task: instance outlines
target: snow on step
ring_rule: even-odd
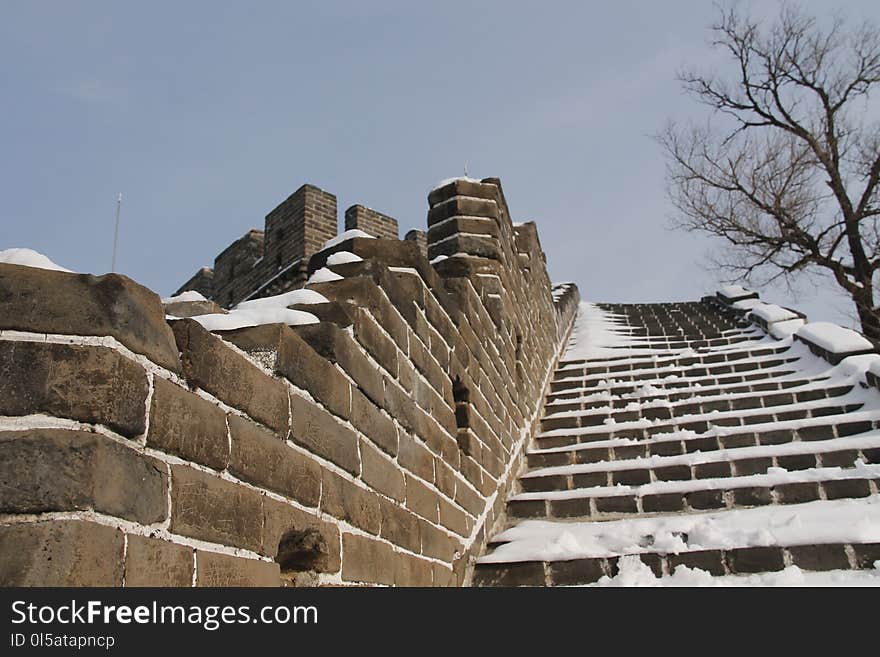
[[[491,553],[480,558],[479,563],[539,561],[556,561],[660,552],[675,553],[712,549],[725,549],[762,546],[792,546],[816,544],[880,543],[880,494],[854,500],[815,501],[797,505],[760,507],[707,513],[682,514],[597,522],[559,522],[527,520],[497,536],[494,540],[504,542]]]
[[[526,517],[491,539],[492,549],[479,559],[473,580],[480,585],[699,585],[880,585],[880,574],[847,570],[880,568],[880,400],[880,357],[865,338],[847,329],[821,323],[806,324],[796,311],[760,301],[757,294],[734,285],[698,302],[663,304],[582,304],[566,350],[551,381],[540,431],[527,452],[530,467],[508,499],[508,519]]]
[[[714,576],[703,570],[680,565],[675,569],[673,574],[657,577],[648,565],[644,564],[637,556],[624,556],[618,563],[618,574],[612,577],[604,576],[596,583],[583,586],[602,587],[794,587],[880,587],[880,561],[877,567],[871,570],[854,571],[848,570],[833,570],[825,572],[814,572],[806,571],[794,565],[789,566],[778,572],[760,573],[748,575],[730,575]]]

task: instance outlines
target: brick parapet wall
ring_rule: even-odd
[[[302,274],[310,257],[321,249],[326,241],[337,235],[337,205],[335,196],[313,185],[306,184],[302,186],[268,214],[265,219],[265,230],[253,229],[228,247],[215,258],[213,269],[204,267],[174,293],[195,290],[227,309],[245,299],[275,294],[302,286],[305,281]]]
[[[133,585],[336,584],[454,585],[468,582],[468,570],[503,511],[503,500],[520,466],[523,447],[537,421],[541,398],[576,311],[577,288],[551,292],[535,230],[512,226],[500,234],[505,263],[456,255],[457,265],[431,266],[413,242],[355,239],[335,247],[359,254],[364,261],[331,267],[344,279],[310,286],[330,300],[308,308],[323,321],[300,327],[273,325],[212,334],[190,319],[167,322],[156,296],[121,276],[93,277],[0,265],[0,299],[10,310],[0,321],[0,482],[5,492],[0,501],[0,581],[7,584]],[[16,311],[64,299],[78,299],[55,309],[51,318]],[[327,252],[312,257],[311,270],[325,264]],[[88,331],[92,317],[104,314],[103,325]],[[77,316],[83,306],[91,308],[88,318]],[[113,309],[127,307],[128,318]]]
[[[344,220],[345,231],[356,229],[361,230],[377,238],[398,240],[398,222],[393,218],[361,205],[353,205],[346,210]]]

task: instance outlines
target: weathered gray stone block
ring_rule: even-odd
[[[173,337],[165,321],[165,312],[158,296],[124,276],[113,274],[98,276],[71,273],[0,263],[0,305],[5,309],[0,315],[0,328],[42,333],[93,336],[112,336],[134,352],[145,355],[154,362],[170,370],[179,371],[180,365]]]
[[[165,466],[155,460],[99,434],[55,429],[34,429],[0,433],[0,487],[3,491],[0,501],[0,511],[10,513],[33,513],[90,509],[144,524],[159,522],[167,517],[167,491],[168,481]]]

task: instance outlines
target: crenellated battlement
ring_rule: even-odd
[[[184,285],[227,307],[299,288],[277,309],[289,324],[256,320],[221,329],[207,319],[236,319],[248,306],[223,313],[211,302],[176,299],[163,306],[156,295],[121,275],[93,276],[0,264],[0,482],[0,583],[34,585],[333,585],[337,584],[452,585],[467,583],[477,556],[504,517],[504,503],[524,462],[524,447],[538,426],[543,396],[577,310],[578,292],[574,286],[551,287],[534,224],[513,225],[497,179],[452,181],[431,192],[428,232],[412,231],[398,241],[395,220],[358,205],[346,212],[346,226],[379,236],[356,236],[323,249],[336,232],[336,197],[305,184],[268,215],[264,231],[250,230]]]

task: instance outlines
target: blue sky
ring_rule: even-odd
[[[501,177],[515,220],[536,220],[553,279],[577,281],[584,299],[600,301],[661,301],[698,298],[716,287],[716,275],[702,267],[709,241],[668,229],[662,153],[651,137],[668,120],[700,116],[701,110],[682,94],[673,77],[681,65],[719,61],[706,44],[714,10],[710,2],[411,2],[387,0],[364,2],[58,2],[5,0],[0,9],[0,87],[2,91],[0,248],[30,246],[73,270],[100,273],[110,270],[116,192],[125,194],[117,270],[166,295],[250,227],[262,228],[264,215],[305,181],[337,194],[340,210],[359,202],[398,218],[402,232],[425,226],[427,192],[439,179],[462,174]],[[794,303],[787,291],[767,291],[764,297],[805,309],[812,318],[842,319],[845,302],[807,284]],[[839,2],[850,16],[880,19],[877,2]],[[829,2],[802,2],[809,11],[826,15]],[[752,3],[756,11],[773,14],[773,3]]]

